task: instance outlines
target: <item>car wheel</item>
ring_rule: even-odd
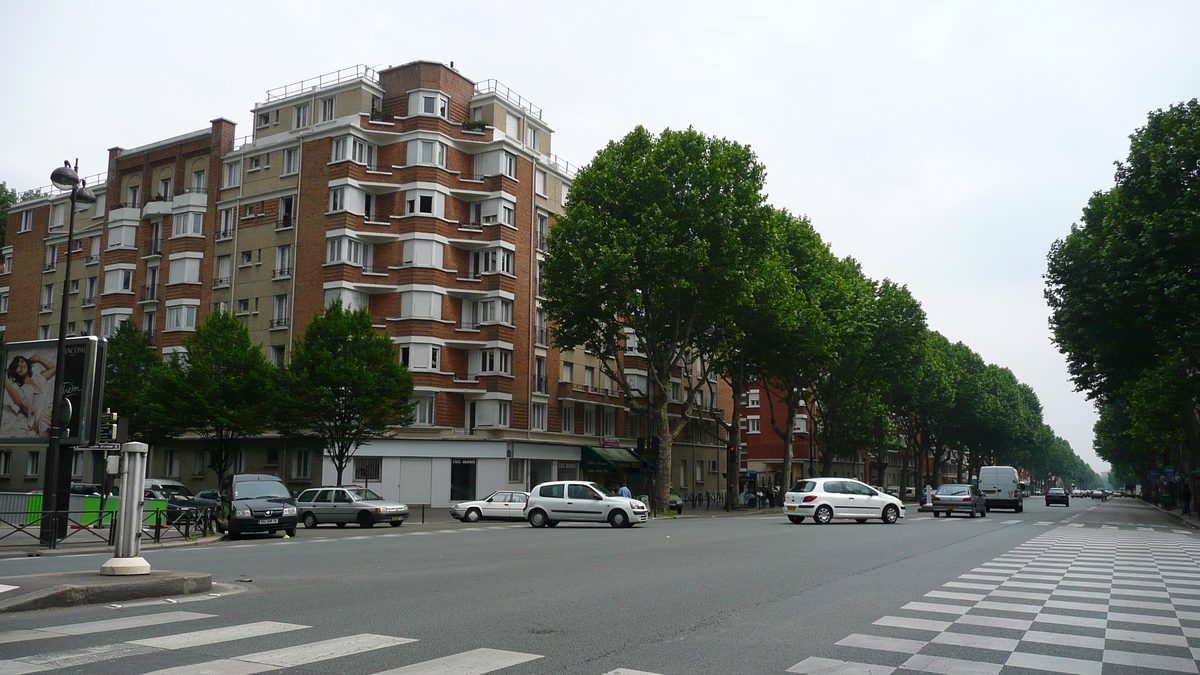
[[[481,514],[479,510],[473,508],[468,510],[464,516],[463,521],[473,523],[480,521]]]
[[[360,511],[356,519],[357,524],[362,528],[371,528],[375,523],[374,519],[367,511]]]
[[[831,507],[827,505],[821,505],[816,510],[813,517],[814,521],[818,524],[827,524],[832,520],[833,514]]]
[[[285,534],[289,537],[295,537],[296,535],[296,528],[294,527],[292,528],[288,528],[284,530]]]
[[[226,532],[226,528],[224,526],[219,520],[214,520],[214,527],[218,533],[224,534]]]
[[[625,512],[618,509],[611,512],[609,519],[610,525],[614,528],[620,528],[625,527],[629,524],[629,519]]]
[[[391,527],[400,527],[403,523],[403,521],[393,521],[389,523]]]
[[[936,511],[933,511],[933,517],[937,518],[938,517],[941,515],[940,512]]]
[[[981,508],[980,514],[982,517],[986,517],[988,512],[988,510],[985,503],[985,505]]]
[[[528,520],[531,525],[536,528],[545,527],[548,523],[548,519],[543,511],[539,510],[534,510],[528,515]]]
[[[551,528],[556,527],[559,523],[559,521],[547,520],[546,522],[546,526]]]
[[[792,523],[799,524],[803,522],[805,517],[803,516],[787,516]]]
[[[338,522],[334,525],[339,528],[342,528],[346,526],[346,523],[344,522]]]
[[[1015,510],[1016,513],[1022,513],[1023,511],[1023,504],[1020,504]]]
[[[978,509],[976,508],[972,508],[972,509],[969,513],[969,517],[974,518],[978,515],[977,514]]]
[[[893,505],[887,505],[882,512],[882,519],[884,523],[893,524],[899,519],[899,510]]]
[[[238,540],[242,534],[236,530],[229,526],[227,533],[227,537],[231,540]]]
[[[310,512],[304,515],[303,519],[303,523],[306,528],[311,529],[316,527],[318,523],[314,513]]]
[[[868,519],[864,518],[858,518],[857,517],[856,522],[862,524],[862,523],[866,523]]]

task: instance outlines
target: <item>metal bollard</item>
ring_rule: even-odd
[[[100,568],[101,575],[136,575],[149,574],[151,570],[150,564],[139,555],[146,465],[148,447],[145,443],[132,442],[122,445],[119,470],[120,490],[121,496],[115,526],[116,534],[113,557]]]

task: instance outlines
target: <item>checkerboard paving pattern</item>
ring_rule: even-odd
[[[1136,675],[1197,673],[1200,656],[1200,543],[1192,537],[1163,532],[1078,528],[1057,527],[927,593],[925,597],[875,621],[869,633],[849,635],[836,643],[836,658],[808,657],[786,671],[814,675],[903,675],[912,671],[948,675],[1043,675],[1048,672],[1076,675]]]

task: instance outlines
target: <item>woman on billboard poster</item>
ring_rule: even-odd
[[[52,382],[55,375],[55,367],[45,356],[36,352],[30,356],[16,355],[10,362],[6,372],[2,426],[0,436],[10,438],[48,437],[50,433],[53,390]]]

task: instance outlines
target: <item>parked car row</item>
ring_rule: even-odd
[[[642,500],[621,496],[594,482],[584,481],[554,481],[537,485],[529,492],[504,490],[495,492],[483,499],[461,502],[451,507],[450,514],[464,522],[476,522],[483,519],[526,520],[534,527],[554,527],[560,522],[584,522],[607,523],[615,528],[628,527],[647,522],[650,510]]]

